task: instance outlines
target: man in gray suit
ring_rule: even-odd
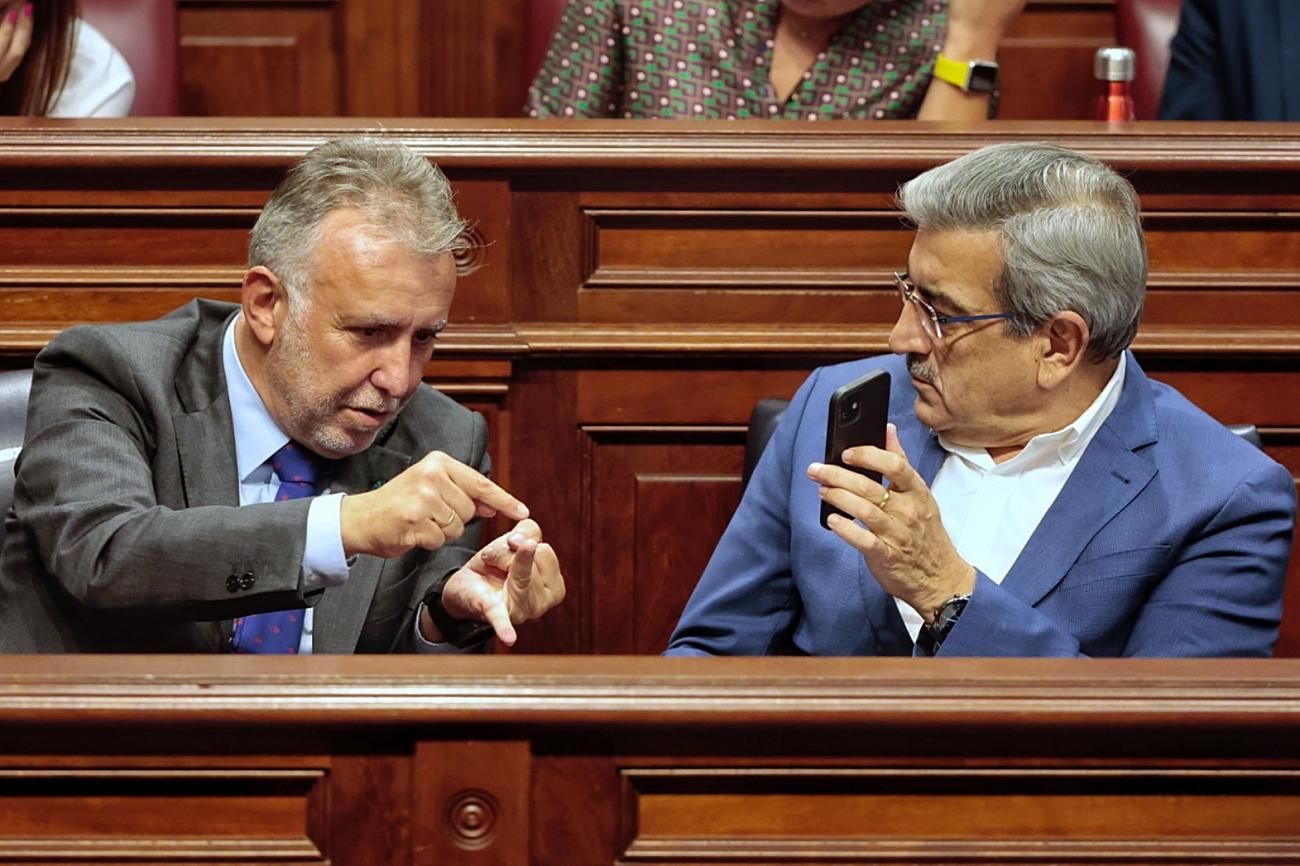
[[[488,633],[513,644],[516,624],[539,616],[563,598],[565,585],[555,556],[523,504],[488,479],[484,420],[420,381],[451,305],[456,277],[455,254],[466,242],[447,182],[429,162],[401,145],[368,138],[330,142],[306,155],[274,193],[253,229],[240,306],[198,300],[153,323],[75,327],[57,336],[36,360],[29,417],[0,564],[0,651],[347,652],[433,651],[480,644]],[[517,522],[512,530],[479,548],[479,519],[499,514]]]

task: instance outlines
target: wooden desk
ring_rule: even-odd
[[[1295,126],[1140,124],[1118,131],[1090,123],[990,124],[958,128],[906,122],[859,124],[387,121],[382,126],[436,160],[447,171],[483,245],[472,258],[479,270],[463,282],[429,379],[488,416],[499,477],[534,510],[563,558],[572,590],[565,605],[522,636],[521,649],[551,652],[658,653],[738,499],[744,423],[758,398],[788,395],[817,364],[882,352],[899,303],[889,274],[905,261],[910,239],[890,201],[900,181],[987,142],[1048,138],[1094,153],[1129,175],[1143,198],[1151,259],[1150,295],[1136,350],[1143,365],[1225,422],[1256,423],[1269,453],[1300,474],[1300,136]],[[330,136],[379,126],[377,122],[47,122],[13,119],[0,123],[0,351],[21,365],[58,330],[74,322],[151,318],[197,295],[235,299],[248,232],[265,197],[294,158]],[[1300,571],[1293,562],[1280,654],[1300,656]]]
[[[0,675],[0,862],[71,862],[359,864],[531,864],[539,866],[652,863],[1300,863],[1300,661],[1209,662],[564,658],[471,658],[7,657]]]

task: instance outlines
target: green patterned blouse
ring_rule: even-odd
[[[768,79],[779,0],[570,0],[562,15],[546,58],[528,93],[527,113],[534,117],[720,118],[857,119],[914,117],[925,94],[946,26],[946,0],[873,0],[857,12],[818,57],[787,101],[779,102]]]

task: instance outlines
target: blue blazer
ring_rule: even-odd
[[[1296,508],[1294,484],[1288,472],[1167,386],[1148,379],[1130,354],[1121,397],[1001,584],[979,572],[973,597],[939,651],[946,656],[1269,656],[1277,636]],[[890,414],[908,458],[927,483],[932,482],[947,454],[913,412],[915,393],[902,358],[890,355],[819,369],[800,387],[756,467],[747,490],[669,641],[668,654],[909,655],[914,649],[893,599],[878,585],[859,552],[820,525],[817,486],[804,473],[809,463],[823,460],[829,395],[839,386],[874,368],[888,369],[892,378]]]
[[[1183,0],[1178,31],[1170,46],[1171,57],[1158,117],[1168,120],[1246,120],[1269,121],[1300,120],[1300,81],[1296,76],[1300,55],[1300,4],[1294,0]]]

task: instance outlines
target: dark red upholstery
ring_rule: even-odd
[[[1170,56],[1170,43],[1177,29],[1181,0],[1116,0],[1116,35],[1119,44],[1133,49],[1136,55],[1136,67],[1133,91],[1137,120],[1156,119]]]
[[[527,0],[525,58],[527,79],[530,84],[544,58],[551,41],[551,37],[567,0]]]
[[[179,114],[181,93],[179,57],[179,36],[176,0],[81,0],[81,16],[99,30],[124,56],[131,68],[135,81],[135,96],[130,115],[135,116],[163,116]]]

